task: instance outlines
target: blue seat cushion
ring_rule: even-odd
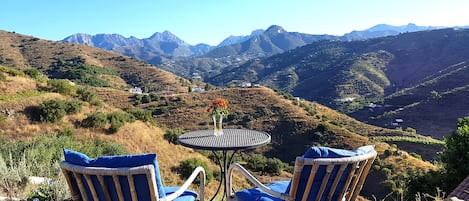
[[[236,196],[238,200],[243,201],[281,201],[281,199],[277,198],[274,197],[268,194],[264,191],[258,188],[249,188],[251,189],[247,189],[241,190],[235,193]],[[281,193],[285,193],[287,190],[288,186],[290,182],[289,180],[285,181],[278,181],[267,184],[265,185],[267,186],[273,190],[273,191]]]
[[[145,165],[153,165],[155,170],[155,180],[157,185],[158,195],[160,197],[165,197],[166,193],[162,183],[156,154],[152,153],[148,154],[128,155],[112,156],[101,156],[94,159],[90,158],[86,155],[82,153],[68,149],[64,149],[64,160],[72,164],[88,167],[106,167],[110,168],[131,167],[135,167]],[[142,189],[138,196],[142,196],[148,193],[148,186],[146,182],[136,182],[137,189]],[[126,183],[124,178],[121,178],[123,187],[128,184]],[[143,177],[136,177],[136,179],[147,179]]]
[[[191,190],[185,190],[182,195],[175,199],[175,201],[192,201],[196,200],[196,199],[198,195],[197,193]],[[169,195],[175,192],[179,187],[175,186],[177,187],[164,187],[164,192],[165,190],[166,195]]]
[[[334,148],[324,147],[318,147],[314,146],[307,150],[303,157],[306,158],[337,158],[355,156],[362,155],[368,153],[373,150],[374,150],[374,145],[366,145],[353,150],[338,149]]]

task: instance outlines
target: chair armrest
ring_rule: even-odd
[[[199,196],[199,200],[203,201],[204,199],[205,194],[204,190],[206,182],[206,176],[204,168],[200,166],[194,169],[194,170],[187,180],[185,181],[183,185],[178,188],[175,192],[159,200],[166,201],[170,201],[175,199],[184,193],[194,181],[197,176],[200,176]]]
[[[239,164],[238,163],[234,163],[230,165],[228,172],[228,176],[227,176],[229,188],[228,189],[228,196],[233,196],[232,179],[233,170],[236,169],[241,172],[243,176],[244,176],[257,187],[271,195],[278,198],[285,200],[290,200],[289,196],[279,192],[274,191],[270,188],[266,186],[259,181],[250,173],[243,167]]]

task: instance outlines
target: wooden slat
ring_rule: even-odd
[[[104,177],[101,175],[97,175],[98,180],[100,184],[106,200],[111,200],[111,198],[109,190],[107,187],[107,186],[104,181]]]
[[[113,181],[116,188],[117,196],[118,194],[118,199],[122,201],[123,199],[124,201],[124,198],[121,185],[120,186],[119,177],[116,175],[112,175]]]
[[[350,187],[350,192],[352,192],[353,193],[351,197],[350,196],[350,200],[354,200],[356,199],[356,195],[354,199],[354,190],[355,192],[356,188],[358,183],[359,183],[360,175],[362,174],[365,167],[366,166],[362,163],[366,163],[366,161],[364,162],[359,162],[359,166],[355,173],[353,182],[352,183]]]
[[[355,190],[356,191],[353,191],[352,199],[355,200],[358,195],[359,191],[360,192],[363,185],[365,181],[374,160],[374,158],[372,159],[367,160],[365,165],[362,166],[365,166],[363,170],[360,174],[360,177],[359,182],[356,187]]]
[[[294,173],[292,181],[292,185],[290,189],[290,197],[293,201],[296,197],[297,190],[298,186],[301,173],[304,167],[304,164],[302,160],[299,159],[301,158],[297,158],[295,162]]]
[[[138,199],[137,200],[137,195],[134,183],[134,179],[132,175],[128,174],[130,175],[127,175],[127,179],[129,184],[130,190],[130,191],[132,198],[133,201],[137,201]]]
[[[327,165],[325,174],[322,180],[322,182],[319,190],[315,200],[318,201],[320,201],[322,196],[329,181],[330,176],[333,169],[335,165],[333,164],[329,164],[331,165]]]
[[[99,200],[99,199],[98,195],[96,191],[96,187],[95,187],[91,178],[89,175],[84,175],[86,181],[89,189],[91,191],[93,198],[93,200]]]
[[[347,166],[347,164],[341,164],[336,176],[332,186],[331,187],[331,188],[327,197],[327,200],[332,200],[334,192],[335,192],[339,182]]]
[[[302,201],[306,201],[309,195],[309,193],[311,189],[315,176],[319,167],[319,164],[313,164],[310,173],[310,175],[307,182],[306,186],[304,190],[304,193],[302,197]]]
[[[359,165],[359,163],[357,162],[352,164],[351,165],[348,178],[347,179],[346,185],[343,189],[341,195],[341,196],[345,196],[345,201],[350,201],[351,199],[351,194],[346,192],[346,191],[351,192],[350,188],[351,184],[352,186],[356,177],[355,173],[356,175],[357,168]]]
[[[73,171],[74,178],[75,176],[76,182],[77,184],[83,201],[88,201],[88,197],[87,197],[85,189],[81,176],[83,174],[81,174],[74,172]]]
[[[72,185],[72,181],[71,174],[73,174],[73,173],[65,169],[62,169],[63,175],[64,175],[71,193],[71,197],[73,201],[78,200],[80,200],[79,195],[80,197],[79,192],[76,191],[79,189],[74,188]]]
[[[151,200],[153,201],[157,201],[158,195],[156,194],[157,190],[156,188],[155,190],[156,185],[153,184],[153,182],[156,182],[152,179],[153,177],[153,172],[147,172],[146,175],[147,180],[149,188],[150,188],[150,192]]]

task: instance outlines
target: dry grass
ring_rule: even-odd
[[[36,82],[33,82],[29,79],[24,77],[18,76],[8,76],[6,81],[4,82],[0,82],[0,95],[5,94],[16,94],[30,91],[35,90],[37,90],[37,86]]]

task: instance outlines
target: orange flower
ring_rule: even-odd
[[[228,113],[228,102],[226,99],[220,98],[215,98],[212,102],[212,104],[207,108],[207,112],[210,112],[211,115],[222,115],[225,117],[227,117]]]

